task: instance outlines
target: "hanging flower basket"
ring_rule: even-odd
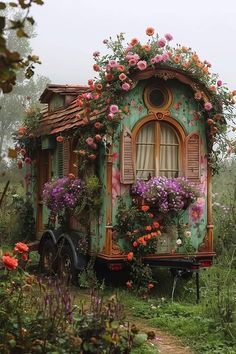
[[[159,212],[161,214],[165,215],[168,213],[172,213],[174,214],[182,210],[186,210],[192,203],[194,203],[201,194],[200,191],[199,186],[182,177],[177,178],[169,179],[165,177],[154,177],[147,181],[139,180],[138,179],[132,187],[133,198],[134,202],[137,206],[147,205]]]

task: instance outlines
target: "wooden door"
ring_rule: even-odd
[[[44,184],[47,182],[51,180],[51,154],[50,150],[43,150],[38,153],[37,163],[38,161],[37,168],[37,215],[36,219],[37,227],[37,235],[39,235],[40,236],[43,232],[45,227],[44,226],[45,220],[43,220],[43,199],[42,199]]]

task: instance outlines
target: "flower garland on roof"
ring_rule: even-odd
[[[103,134],[114,129],[115,124],[121,120],[129,111],[128,106],[124,104],[123,96],[135,86],[135,74],[149,69],[168,68],[174,69],[181,73],[185,74],[196,82],[196,86],[194,97],[196,100],[202,103],[202,112],[206,118],[206,122],[208,126],[208,135],[211,147],[216,138],[225,133],[225,119],[232,115],[234,102],[233,98],[236,94],[236,90],[231,93],[219,78],[217,74],[211,74],[209,70],[211,65],[207,60],[201,61],[198,55],[189,47],[178,45],[175,47],[170,46],[173,37],[169,32],[162,37],[159,36],[152,27],[148,27],[145,32],[149,38],[146,43],[142,44],[137,38],[133,38],[128,44],[124,45],[124,34],[117,35],[116,40],[111,39],[102,41],[111,53],[103,56],[97,51],[92,54],[96,63],[92,66],[98,77],[87,82],[92,92],[81,94],[77,100],[77,104],[83,109],[82,120],[83,125],[87,125],[90,121],[91,117],[97,116],[97,118],[105,128]],[[92,136],[86,136],[84,146],[92,146],[92,141],[97,140]],[[90,153],[83,149],[83,157],[87,158]],[[77,118],[82,118],[80,114]],[[96,152],[92,155],[96,156]]]

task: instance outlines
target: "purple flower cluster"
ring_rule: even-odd
[[[165,177],[154,177],[147,181],[139,180],[132,186],[132,193],[136,195],[140,196],[148,203],[156,208],[162,213],[166,213],[170,211],[174,211],[176,212],[182,210],[186,208],[196,200],[200,195],[200,191],[198,186],[183,177],[169,179]]]
[[[46,205],[53,213],[58,214],[62,213],[66,209],[74,209],[79,203],[83,194],[84,188],[82,181],[80,179],[65,177],[46,183],[44,186],[43,195],[43,199]]]

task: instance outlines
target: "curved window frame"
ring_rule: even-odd
[[[178,176],[185,176],[185,166],[186,162],[184,157],[185,155],[185,145],[186,133],[182,126],[175,120],[169,116],[165,116],[161,119],[156,119],[156,115],[152,114],[147,116],[137,123],[133,129],[132,133],[133,139],[133,154],[135,162],[135,176],[137,175],[136,168],[136,156],[137,152],[136,145],[137,139],[141,128],[146,124],[152,122],[157,122],[161,123],[161,122],[169,124],[170,128],[174,130],[175,133],[178,140],[179,146],[178,158],[179,166],[179,172]],[[160,144],[157,143],[155,149],[155,176],[158,177],[159,175],[159,171],[160,149]],[[158,130],[160,135],[160,127],[156,129]]]

